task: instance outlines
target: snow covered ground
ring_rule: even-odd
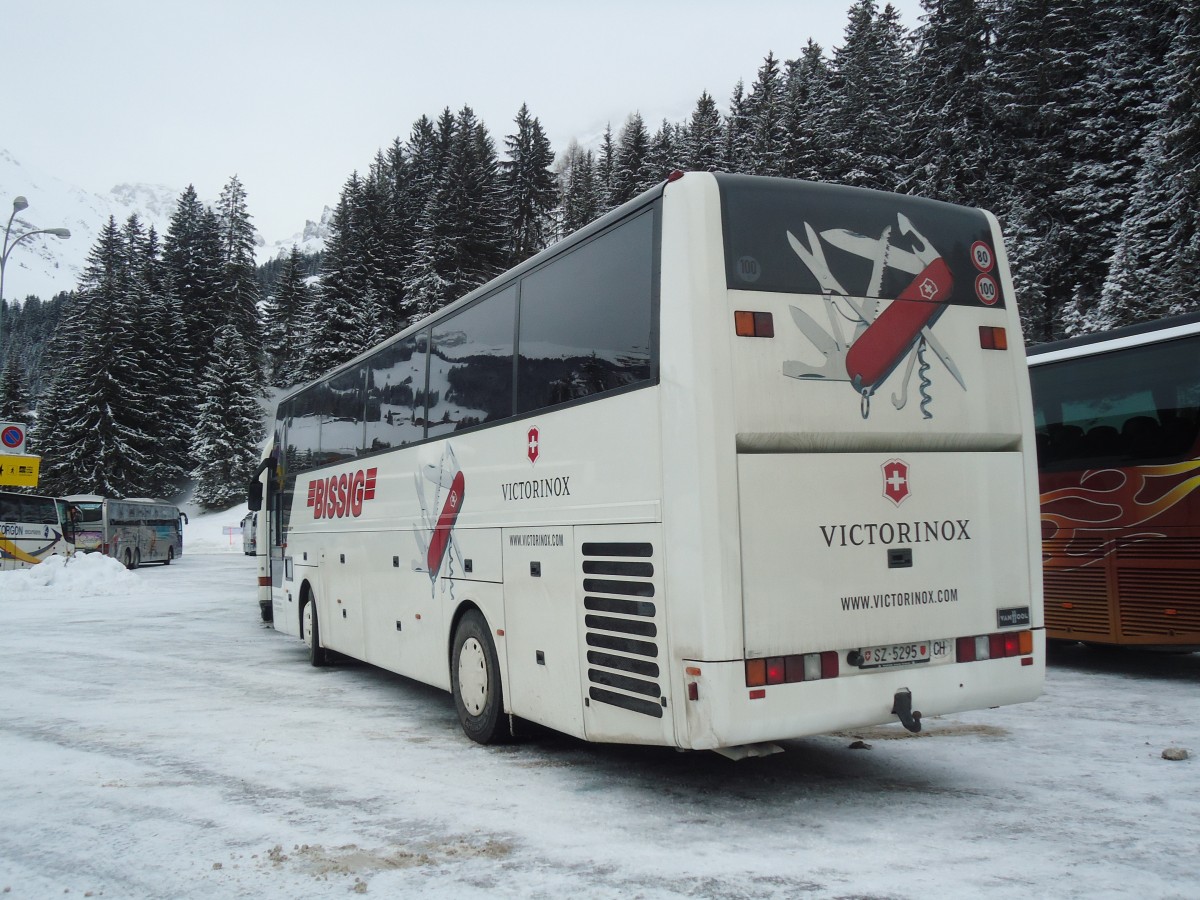
[[[1052,652],[1045,696],[1033,704],[930,720],[919,737],[895,727],[789,742],[785,754],[733,763],[715,754],[591,745],[542,731],[515,745],[485,749],[462,736],[449,695],[363,665],[310,668],[302,645],[259,622],[254,563],[220,527],[238,525],[243,509],[193,518],[185,533],[185,555],[173,565],[128,571],[98,556],[0,576],[0,892],[14,898],[84,897],[141,898],[473,897],[795,898],[1065,897],[1200,898],[1200,655],[1111,654],[1073,646]],[[1193,758],[1176,763],[1161,758],[1165,747],[1187,747]]]

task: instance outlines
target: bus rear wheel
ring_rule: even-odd
[[[319,623],[316,608],[315,597],[310,595],[301,613],[302,635],[309,652],[309,659],[312,666],[321,667],[328,665],[329,659],[328,651],[320,645]]]
[[[123,555],[123,565],[128,570],[132,570],[134,567],[132,553],[130,549],[126,548]]]
[[[495,743],[504,739],[502,686],[496,650],[485,619],[478,610],[471,610],[464,615],[456,629],[451,660],[452,691],[462,727],[467,736],[481,744]]]

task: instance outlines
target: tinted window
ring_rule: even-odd
[[[292,398],[288,405],[289,412],[286,435],[287,443],[287,463],[289,472],[302,472],[320,464],[320,415],[318,411],[318,390],[316,386]]]
[[[1183,457],[1194,448],[1200,423],[1200,338],[1190,338],[1030,367],[1035,411],[1039,461],[1044,469],[1068,469],[1167,461]]]
[[[516,304],[516,287],[512,286],[477,303],[434,325],[429,366],[428,401],[428,437],[439,435],[512,416],[512,362]]]
[[[909,290],[935,255],[949,268],[949,294],[926,298],[953,304],[1003,306],[992,234],[987,217],[980,211],[916,197],[795,180],[726,175],[717,177],[720,186],[728,288],[795,293],[821,293],[823,286],[837,293],[893,299]],[[812,268],[823,262],[836,284],[822,283]],[[811,265],[801,256],[805,252],[817,257],[818,248],[811,245],[815,236],[820,255]]]
[[[363,442],[364,394],[366,367],[360,366],[342,372],[323,383],[321,393],[321,414],[320,449],[323,463],[331,463],[357,456]]]
[[[655,375],[652,364],[654,273],[654,212],[646,212],[557,259],[522,280],[518,375],[518,412],[527,412],[651,380]]]
[[[368,360],[366,450],[373,451],[402,446],[424,439],[424,398],[428,336],[427,330],[386,346]]]

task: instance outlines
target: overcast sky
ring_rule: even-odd
[[[5,5],[2,61],[6,73],[0,144],[22,163],[100,194],[123,182],[161,183],[180,190],[190,182],[210,202],[234,173],[247,189],[250,215],[269,241],[287,238],[337,199],[343,183],[353,170],[365,171],[378,149],[407,136],[416,118],[470,105],[487,125],[500,151],[523,101],[540,120],[558,153],[574,138],[587,145],[610,121],[617,132],[628,113],[638,110],[652,132],[664,118],[682,122],[706,89],[724,111],[737,80],[750,84],[768,50],[783,60],[798,56],[810,36],[828,52],[842,43],[850,0],[606,0],[600,3],[451,0],[417,3],[382,0],[43,0]],[[893,0],[907,28],[918,25],[919,0]]]

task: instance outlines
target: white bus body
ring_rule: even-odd
[[[144,499],[114,499],[93,495],[72,495],[63,499],[76,511],[77,532],[76,539],[78,550],[85,552],[99,552],[118,560],[131,570],[145,563],[158,562],[168,565],[183,553],[183,526],[186,516],[178,507],[160,500]]]
[[[70,556],[74,551],[73,536],[64,506],[53,498],[0,490],[0,570],[11,570],[25,568],[35,565],[54,555]]]
[[[913,731],[926,716],[1031,700],[1040,694],[1044,670],[1036,465],[1025,358],[1001,237],[993,216],[932,201],[796,181],[693,173],[672,179],[319,381],[283,399],[257,491],[267,491],[259,533],[261,599],[277,629],[308,640],[315,665],[331,650],[454,692],[467,735],[484,742],[500,737],[502,712],[592,741],[661,744],[693,749],[737,748],[899,719]]]

